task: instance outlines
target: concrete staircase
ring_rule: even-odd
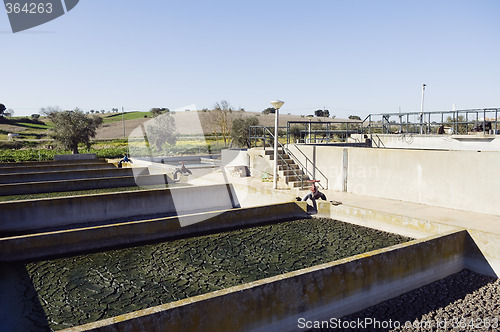
[[[307,188],[310,184],[305,182],[311,179],[300,169],[300,168],[294,161],[291,157],[284,152],[282,148],[278,148],[278,178],[283,179],[286,184],[293,189],[300,189]],[[274,150],[264,150],[264,156],[269,159],[270,163],[274,163]]]

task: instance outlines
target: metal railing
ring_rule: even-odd
[[[259,147],[259,141],[262,141],[262,146],[265,150],[267,146],[273,148],[274,136],[274,127],[268,127],[260,125],[258,126],[249,126],[249,135],[250,147]],[[286,127],[278,127],[278,142],[279,144],[280,135],[282,140],[284,139]]]
[[[306,166],[296,157],[293,154],[290,150],[279,141],[279,135],[278,138],[278,145],[286,155],[290,156],[293,161],[299,168],[300,172],[297,172],[283,156],[283,154],[278,153],[278,157],[286,166],[287,170],[291,170],[296,177],[300,180],[300,188],[304,188],[304,181],[307,181],[306,177],[308,178],[315,179],[315,173],[316,171],[326,179],[326,186],[323,186],[320,182],[319,185],[322,189],[327,189],[328,185],[328,179],[304,153],[299,150],[302,153],[306,160]],[[250,145],[254,147],[258,147],[258,141],[261,140],[263,145],[264,151],[269,143],[270,148],[273,148],[274,138],[274,128],[270,128],[263,126],[252,126],[249,128],[250,132]],[[311,172],[307,166],[308,161],[313,167],[313,172]],[[278,134],[280,133],[280,129],[284,129],[287,127],[278,127]]]
[[[365,127],[365,132],[370,135],[377,134],[411,134],[420,135],[443,134],[461,134],[466,135],[471,133],[498,134],[500,127],[499,118],[500,108],[486,108],[482,109],[472,109],[445,111],[423,112],[391,113],[371,114],[367,116],[363,122]]]
[[[289,121],[287,124],[287,144],[294,143],[316,144],[321,143],[327,144],[332,143],[347,142],[348,138],[353,134],[363,134],[363,125],[362,121],[311,121]],[[293,137],[294,142],[291,141]]]
[[[288,155],[293,159],[295,163],[299,165],[304,173],[309,177],[314,180],[317,179],[316,175],[316,171],[317,172],[325,179],[326,185],[324,186],[320,183],[317,184],[323,189],[328,189],[328,178],[323,174],[325,173],[321,172],[314,162],[309,159],[301,149],[297,146],[295,146],[296,148],[302,155],[305,159],[305,166],[300,161],[291,151],[287,146],[286,150]],[[313,168],[312,173],[309,169],[308,164],[312,165]]]
[[[287,161],[278,153],[279,157],[286,164],[301,181],[302,188],[304,179],[303,174],[315,180],[317,172],[325,178],[328,186],[328,179],[304,153],[299,149],[306,161],[305,167],[292,152],[279,141],[286,139],[287,144],[295,143],[310,144],[331,144],[346,143],[353,133],[364,135],[365,139],[370,139],[372,146],[383,147],[383,143],[376,134],[401,134],[401,140],[412,141],[415,135],[454,134],[468,135],[472,133],[499,134],[500,126],[500,108],[484,108],[482,109],[472,109],[444,111],[370,114],[362,121],[289,121],[286,127],[278,127],[278,145],[291,157],[301,170],[300,174],[290,167]],[[269,145],[271,149],[274,141],[274,128],[268,128],[264,126],[252,126],[249,130],[250,146],[257,147],[260,140],[264,149]],[[313,166],[313,172],[309,171],[308,162]]]

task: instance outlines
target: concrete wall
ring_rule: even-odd
[[[320,184],[326,189],[342,191],[344,179],[343,178],[343,149],[338,147],[315,145],[291,144],[287,146],[294,158],[298,159],[301,164],[308,169],[308,174],[315,174],[314,178],[320,180]],[[316,165],[317,170],[312,166]]]
[[[64,330],[68,331],[130,331],[134,330],[155,331],[287,331],[297,330],[300,317],[307,320],[328,320],[334,317],[338,318],[355,312],[460,271],[464,267],[463,258],[467,233],[462,231],[415,241],[292,272],[167,304]]]
[[[0,177],[0,184],[34,182],[48,181],[67,180],[87,178],[100,178],[107,177],[130,176],[135,173],[144,175],[148,174],[147,168],[132,168],[128,169],[122,168],[123,169],[111,168],[112,169],[86,170],[76,170],[53,172],[20,173],[12,174],[2,174]]]
[[[457,226],[453,226],[442,222],[431,221],[420,218],[413,218],[402,215],[398,215],[375,210],[343,205],[334,206],[322,201],[318,201],[318,216],[320,216],[348,222],[358,225],[368,227],[419,239],[422,239],[430,236],[463,230],[463,228]],[[500,276],[500,235],[493,233],[471,229],[467,229],[468,236],[466,240],[465,267],[478,273],[495,277]]]
[[[250,165],[250,159],[246,149],[225,149],[221,151],[221,161],[223,166],[245,166],[249,167]]]
[[[272,179],[273,175],[273,163],[264,156],[264,152],[262,150],[254,149],[248,149],[247,153],[249,157],[249,161],[251,176],[259,178],[268,178]]]
[[[454,226],[433,222],[423,219],[413,218],[402,215],[398,215],[364,208],[360,208],[341,204],[336,206],[326,202],[318,201],[318,216],[325,217],[352,223],[358,225],[398,234],[413,238],[421,239],[429,236],[436,235],[459,230],[459,228]]]
[[[145,162],[150,162],[159,163],[163,160],[164,163],[173,163],[175,164],[181,161],[188,163],[192,162],[196,162],[196,163],[200,162],[200,158],[216,159],[214,160],[220,159],[221,155],[219,154],[208,154],[204,155],[193,155],[179,156],[157,157],[147,158],[143,157],[139,158],[134,158],[133,161],[139,160]]]
[[[484,135],[482,133],[467,135],[425,135],[421,136],[408,134],[404,135],[398,134],[374,134],[372,137],[372,145],[381,148],[417,149],[450,150],[489,151],[500,151],[500,135]]]
[[[35,161],[19,162],[14,162],[0,163],[0,168],[10,167],[29,166],[36,166],[59,165],[70,165],[88,163],[105,162],[103,159],[91,159],[87,160],[77,160],[47,161],[38,161],[40,162]]]
[[[122,245],[131,245],[147,241],[165,239],[182,236],[193,236],[201,233],[212,232],[219,232],[225,230],[294,219],[301,219],[310,218],[306,211],[306,202],[296,202],[257,207],[225,210],[203,213],[204,220],[192,224],[190,220],[199,221],[199,214],[127,222],[109,225],[90,227],[4,238],[0,238],[0,261],[13,261],[39,259],[57,255],[67,255],[73,253],[106,248]]]
[[[452,151],[413,150],[391,149],[357,148],[343,148],[323,146],[298,145],[290,147],[295,156],[299,156],[294,150],[299,149],[312,160],[314,153],[318,168],[329,177],[329,189],[377,197],[393,199],[449,208],[496,215],[500,215],[500,205],[497,201],[498,194],[495,184],[500,183],[500,173],[497,168],[500,163],[500,152]]]
[[[497,201],[498,194],[494,184],[500,183],[500,173],[497,168],[500,163],[500,152],[450,151],[439,151],[383,149],[349,149],[348,192],[365,195],[394,199],[450,208],[496,215],[500,215],[500,205]]]
[[[163,175],[147,175],[135,177],[130,175],[130,176],[96,178],[88,179],[81,179],[54,181],[35,182],[23,183],[0,184],[0,196],[33,194],[69,191],[88,190],[110,188],[127,187],[140,186],[155,185],[163,183],[168,183],[168,179]]]
[[[70,161],[79,160],[89,160],[96,159],[96,154],[67,154],[63,155],[56,155],[54,156],[54,160],[59,161],[63,161],[72,160]]]
[[[96,163],[68,164],[70,165],[46,165],[7,167],[0,168],[0,174],[23,173],[50,172],[66,171],[77,170],[102,169],[112,169],[117,168],[112,164],[94,162]]]
[[[68,197],[6,202],[0,202],[0,232],[18,232],[49,227],[58,227],[73,224],[101,221],[109,221],[113,219],[124,218],[135,216],[160,214],[169,215],[175,215],[228,209],[239,206],[236,196],[229,185],[214,185],[210,186],[186,187],[170,189],[143,190],[130,192],[100,194]]]

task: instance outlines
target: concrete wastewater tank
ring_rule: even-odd
[[[467,231],[402,216],[382,214],[345,205],[334,206],[320,201],[318,217],[308,216],[305,202],[293,202],[240,208],[231,185],[217,185],[208,187],[147,190],[134,193],[114,193],[61,198],[0,203],[3,217],[8,214],[17,223],[6,223],[5,233],[0,239],[0,323],[5,330],[56,330],[79,331],[91,330],[184,331],[279,331],[315,329],[317,322],[330,322],[333,318],[355,320],[368,317],[381,320],[398,319],[401,324],[430,315],[428,319],[446,318],[449,313],[464,312],[473,317],[482,316],[462,298],[477,295],[493,313],[500,310],[494,279],[478,275],[464,269],[478,265],[484,258]],[[166,203],[174,192],[180,197],[199,195],[196,199],[213,192],[227,193],[227,200],[213,200],[221,206],[219,210],[206,212],[187,211],[181,216],[172,216]],[[89,223],[80,213],[91,207],[95,216],[109,215],[114,223],[95,221]],[[35,215],[54,216],[43,220],[51,229],[28,231]],[[163,209],[150,216],[134,215],[148,204],[155,207],[163,201]],[[124,209],[108,211],[103,202],[125,202]],[[424,303],[422,311],[412,311],[409,303]],[[65,218],[82,221],[79,225],[64,225]],[[467,283],[457,292],[442,291]],[[464,301],[449,309],[438,311],[459,300]],[[29,214],[16,214],[29,209]]]
[[[25,313],[23,329],[46,328],[57,330],[93,322],[157,306],[291,272],[409,241],[411,238],[324,218],[312,218],[270,224],[218,233],[183,238],[157,243],[47,260],[24,263],[13,263],[2,266],[2,270],[14,275],[20,281],[13,295],[20,312]]]

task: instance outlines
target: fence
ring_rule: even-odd
[[[497,134],[500,128],[499,119],[500,108],[488,108],[486,109],[472,109],[447,111],[425,112],[391,113],[371,114],[367,116],[363,122],[365,127],[364,132],[371,135],[379,133],[381,134],[402,133],[426,135],[433,134],[466,134],[481,132],[485,134]]]

